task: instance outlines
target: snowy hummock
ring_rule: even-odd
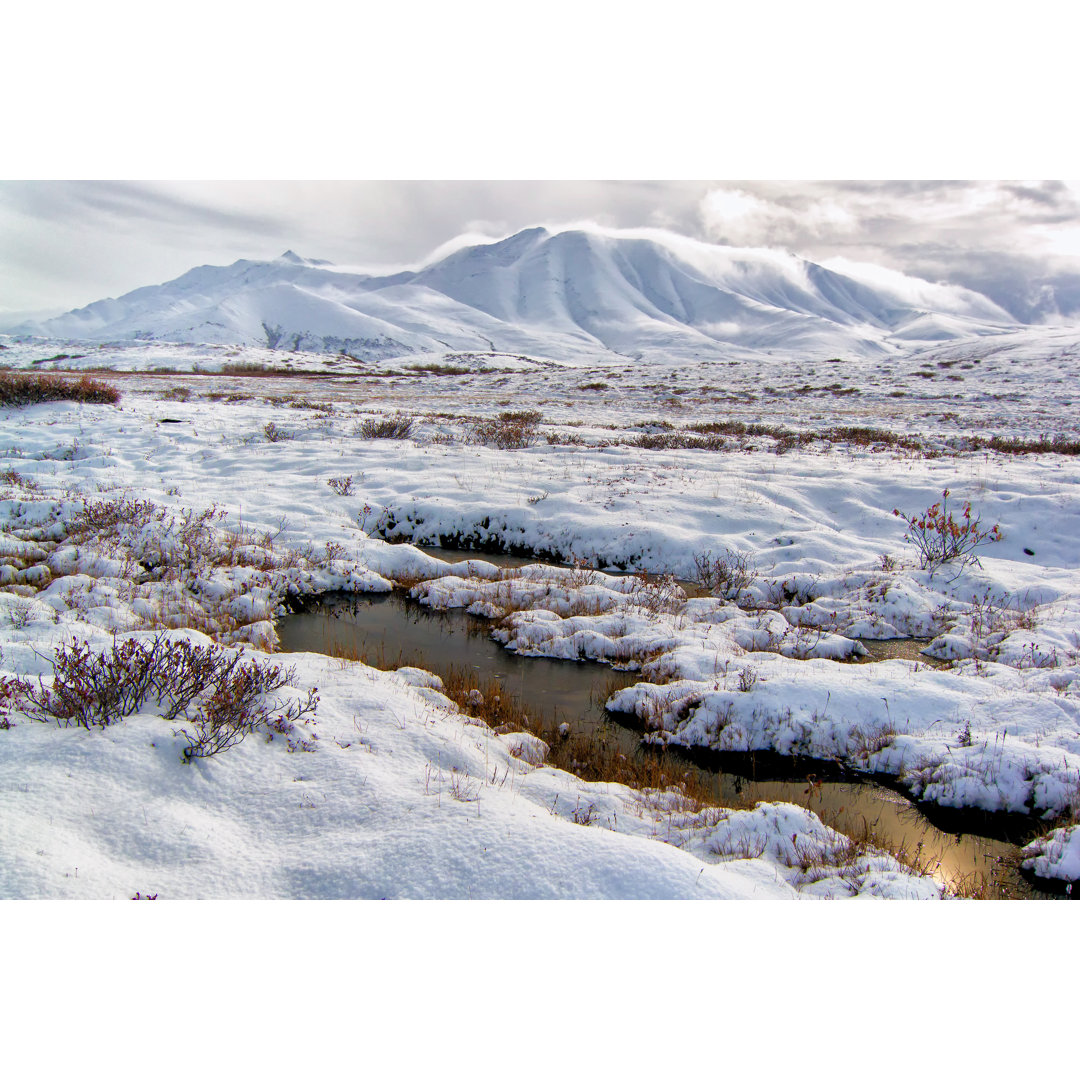
[[[1035,840],[1025,847],[1023,865],[1024,869],[1031,871],[1036,877],[1061,881],[1071,885],[1080,883],[1080,826],[1072,826],[1053,830],[1046,835]]]

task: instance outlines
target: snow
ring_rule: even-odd
[[[941,888],[890,861],[842,860],[845,842],[806,811],[789,807],[784,825],[828,863],[811,882],[786,848],[734,860],[730,854],[749,828],[742,813],[703,822],[696,808],[673,806],[669,797],[584,781],[543,765],[544,744],[525,734],[499,735],[459,714],[431,675],[410,669],[394,674],[313,655],[290,656],[297,693],[319,686],[319,714],[299,741],[251,736],[222,756],[182,763],[184,722],[164,722],[153,702],[136,715],[92,732],[29,722],[12,710],[0,744],[0,797],[6,826],[0,892],[3,896],[120,897],[141,893],[169,897],[742,897],[812,895],[938,896]],[[112,647],[113,633],[143,635],[160,625],[199,626],[223,642],[270,647],[274,601],[289,591],[385,590],[390,584],[375,571],[448,574],[452,568],[407,546],[388,546],[344,525],[334,506],[351,503],[312,483],[310,444],[263,444],[301,453],[271,466],[279,482],[205,520],[232,537],[233,566],[198,565],[185,580],[167,581],[137,570],[183,554],[184,522],[178,490],[160,491],[159,466],[192,495],[198,486],[189,464],[223,466],[231,496],[248,489],[242,459],[255,450],[228,405],[212,405],[200,416],[198,433],[157,424],[155,398],[135,394],[119,409],[62,405],[34,407],[8,417],[6,462],[19,474],[4,503],[4,558],[11,582],[0,596],[4,675],[49,679],[51,652],[66,641],[87,640],[97,652]],[[78,518],[84,489],[129,499],[117,535],[108,543],[72,541],[64,524]],[[285,569],[258,566],[259,534],[277,521],[296,551],[326,536],[350,540],[348,558],[309,554]],[[232,433],[223,457],[209,433],[218,424]],[[162,507],[147,519],[137,508],[151,493]],[[464,570],[494,576],[496,568],[475,559]],[[210,640],[191,629],[173,631],[205,644]],[[334,461],[318,452],[320,474]],[[771,816],[754,834],[778,827]]]
[[[901,351],[882,362],[857,353],[835,364],[807,358],[794,345],[771,356],[650,366],[581,343],[569,352],[395,351],[385,342],[360,359],[229,344],[4,339],[3,362],[26,369],[115,367],[120,407],[60,403],[0,411],[0,674],[49,679],[52,651],[77,637],[98,648],[160,628],[255,651],[272,650],[286,599],[330,590],[385,591],[400,579],[428,606],[465,608],[492,621],[497,638],[518,653],[604,662],[639,674],[610,704],[636,714],[653,742],[723,750],[766,749],[816,757],[896,780],[914,798],[950,807],[1026,813],[1057,830],[1031,849],[1029,868],[1044,876],[1075,877],[1075,832],[1066,825],[1080,794],[1080,508],[1076,456],[964,449],[975,436],[1078,436],[1072,397],[1080,332],[1058,327],[1021,329]],[[14,709],[0,735],[0,802],[6,826],[0,895],[110,897],[157,891],[161,896],[718,897],[933,896],[941,889],[879,854],[854,852],[810,813],[787,805],[732,812],[679,805],[675,796],[584,782],[543,764],[544,746],[527,734],[497,734],[456,711],[434,676],[304,655],[263,659],[295,665],[295,693],[320,687],[310,754],[255,734],[222,756],[183,765],[181,728],[148,709],[93,733],[31,722]],[[635,299],[689,265],[700,275],[721,256],[656,250],[653,239],[537,233],[478,254],[469,248],[426,270],[427,301],[404,281],[379,291],[379,319],[409,290],[418,334],[434,291],[481,261],[506,287],[489,306],[520,319],[520,275],[588,260],[628,286],[597,291],[589,332],[633,309],[656,326],[689,313],[697,287],[678,285],[680,313]],[[893,508],[912,514],[937,500],[945,486],[1005,534],[966,569],[921,570]],[[250,299],[238,276],[278,293],[282,312],[296,297],[356,314],[332,268],[286,259],[184,275],[185,310],[204,310],[209,281],[225,280],[237,309]],[[509,452],[475,442],[471,421],[529,407],[544,415],[533,445]],[[695,560],[730,549],[746,556],[749,578],[728,597],[694,594]],[[772,256],[740,259],[789,302],[814,279]],[[722,435],[715,449],[694,448],[692,426],[723,419],[811,434],[785,444],[764,430]],[[85,505],[126,499],[123,521],[108,537],[70,535]],[[924,659],[865,663],[859,639],[925,638]],[[363,439],[359,421],[400,411],[415,419],[408,440]],[[507,571],[484,560],[483,549],[534,552],[571,565]],[[452,566],[416,549],[414,543],[473,545],[477,557]],[[816,437],[838,425],[877,428],[882,440]],[[678,435],[685,444],[650,450],[640,434]],[[438,291],[448,323],[466,301]],[[979,316],[942,305],[938,322]],[[352,492],[341,496],[326,481],[351,476]],[[528,304],[563,294],[529,286]],[[270,365],[271,374],[244,376],[239,366]]]
[[[780,348],[822,359],[838,355],[880,355],[912,342],[935,342],[1017,328],[1008,314],[980,294],[858,264],[830,269],[779,251],[722,247],[660,231],[589,228],[529,229],[502,240],[463,247],[416,270],[379,275],[342,268],[287,252],[275,260],[196,268],[171,282],[142,288],[39,323],[23,323],[16,332],[99,342],[137,339],[228,344],[335,353],[343,350],[364,360],[450,349],[503,351],[582,358],[606,352],[665,362],[723,358]]]
[[[1035,840],[1025,848],[1023,866],[1037,877],[1048,879],[1057,879],[1070,885],[1080,882],[1080,826],[1054,829],[1046,835]]]
[[[570,896],[729,897],[774,893],[780,888],[764,866],[748,874],[707,866],[674,848],[643,839],[654,826],[642,816],[631,835],[565,824],[575,807],[586,803],[633,818],[634,800],[629,792],[597,790],[511,755],[515,744],[432,706],[395,677],[356,665],[351,671],[314,656],[300,658],[301,681],[316,680],[335,689],[319,708],[317,753],[291,753],[283,746],[250,739],[218,758],[184,765],[171,726],[152,716],[137,716],[95,734],[28,724],[11,729],[4,753],[5,865],[0,892],[5,896],[120,897],[142,890],[167,898],[275,897],[314,898],[448,897],[553,898]],[[550,810],[557,795],[567,811]]]

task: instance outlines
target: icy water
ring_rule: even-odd
[[[578,731],[606,726],[608,738],[616,739],[623,754],[645,754],[637,732],[603,709],[603,701],[616,682],[629,686],[639,677],[600,664],[516,656],[489,637],[485,621],[461,611],[434,612],[397,594],[369,596],[325,596],[313,610],[280,618],[278,628],[282,651],[347,652],[383,667],[413,662],[420,666],[469,667],[482,680],[497,679],[524,704],[528,713],[568,724]],[[1022,879],[1016,869],[1020,845],[967,832],[949,832],[936,827],[904,796],[872,781],[855,782],[817,778],[813,763],[804,763],[804,775],[792,778],[790,760],[771,755],[691,755],[670,749],[678,774],[693,773],[719,805],[752,805],[759,800],[789,802],[808,807],[837,829],[857,835],[867,822],[893,843],[918,850],[943,880],[957,880],[979,874],[991,881],[996,895],[1009,898],[1049,898]]]

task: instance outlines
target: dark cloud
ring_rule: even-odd
[[[1002,185],[1002,189],[1021,201],[1025,201],[1045,207],[1054,214],[1051,220],[1059,221],[1076,220],[1080,215],[1080,204],[1075,193],[1061,181],[1040,181],[1022,184],[1007,183]]]

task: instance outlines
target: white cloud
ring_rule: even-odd
[[[857,219],[850,209],[831,197],[814,198],[794,207],[739,188],[719,188],[711,191],[701,200],[700,212],[703,226],[708,239],[739,246],[765,245],[795,247],[805,238],[815,236],[837,240],[851,234],[857,226]]]
[[[150,183],[0,182],[0,303],[10,308],[69,308],[176,276],[199,263],[228,263],[240,258],[271,258],[289,248],[305,256],[373,270],[416,266],[470,243],[487,242],[535,224],[562,226],[575,222],[616,229],[663,229],[691,239],[794,252],[817,261],[839,257],[987,291],[997,302],[1047,306],[1049,294],[1071,311],[1080,301],[1080,183],[1053,181],[505,181],[157,181]]]

